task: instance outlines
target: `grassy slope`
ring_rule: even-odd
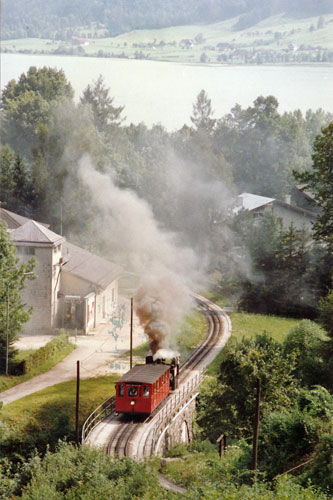
[[[317,27],[318,17],[302,19],[291,19],[280,15],[269,18],[246,30],[234,32],[232,28],[237,19],[232,19],[214,24],[204,25],[179,26],[153,30],[137,30],[111,38],[104,38],[90,39],[89,45],[83,47],[86,55],[91,56],[96,55],[100,51],[111,54],[117,55],[125,53],[126,57],[134,57],[135,52],[140,50],[151,59],[184,62],[199,62],[201,53],[205,52],[211,62],[215,62],[218,52],[207,49],[207,46],[215,45],[221,42],[234,44],[239,48],[250,48],[256,45],[258,39],[271,42],[263,47],[266,49],[279,50],[287,48],[290,43],[297,46],[304,45],[320,46],[333,51],[333,14],[324,15],[325,24],[323,28],[310,32],[309,28],[312,24]],[[56,41],[34,39],[2,40],[3,49],[18,51],[27,49],[39,52],[48,52],[53,51],[61,45],[70,48],[73,44]],[[201,32],[206,42],[194,46],[190,49],[180,49],[179,42],[185,38],[192,39]],[[148,48],[140,48],[132,47],[132,43],[152,43],[155,39],[157,45],[161,41],[167,43],[176,42],[176,46],[171,46]],[[276,31],[284,34],[283,38],[278,42],[273,38]]]
[[[15,426],[18,432],[25,432],[30,428],[37,424],[46,429],[52,428],[55,415],[59,416],[61,414],[70,421],[70,425],[74,432],[75,420],[76,388],[76,381],[74,380],[50,387],[9,404],[3,407],[0,414],[10,423]],[[100,404],[114,394],[114,383],[118,379],[118,375],[102,376],[80,381],[80,423],[82,424],[91,412]]]
[[[232,331],[231,340],[236,341],[241,340],[243,337],[248,338],[254,338],[257,334],[261,334],[265,332],[277,341],[281,342],[292,328],[298,324],[300,320],[296,319],[257,314],[233,312],[229,314],[232,324]],[[209,366],[207,371],[209,375],[216,375],[218,372],[219,366],[223,358],[223,350]],[[207,296],[208,298],[221,307],[223,308],[225,300],[218,293],[210,292]]]

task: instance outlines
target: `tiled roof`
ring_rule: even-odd
[[[24,216],[19,215],[1,207],[0,210],[0,218],[5,221],[7,225],[10,229],[14,229],[19,227],[21,226],[30,220],[30,219]],[[42,223],[40,224],[48,228],[50,226],[47,224]]]
[[[29,243],[37,245],[56,245],[62,243],[65,239],[64,237],[53,232],[41,224],[33,220],[29,220],[21,226],[11,232],[11,236],[13,241],[18,244],[21,243]]]
[[[63,270],[92,283],[104,288],[120,275],[122,271],[121,267],[105,259],[66,241],[62,246],[62,253],[65,262],[69,256],[68,262],[63,266]]]

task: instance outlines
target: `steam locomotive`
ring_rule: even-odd
[[[179,358],[172,358],[171,362],[167,363],[164,359],[153,360],[153,356],[150,355],[146,357],[146,364],[136,365],[116,382],[116,412],[126,414],[151,414],[155,409],[168,395],[170,391],[174,390],[178,387],[179,365]]]

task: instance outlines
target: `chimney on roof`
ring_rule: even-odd
[[[285,197],[285,203],[290,204],[291,204],[291,196],[290,194],[286,194]]]

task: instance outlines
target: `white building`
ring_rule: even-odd
[[[312,224],[316,219],[316,214],[303,208],[272,198],[265,197],[249,193],[243,193],[238,196],[233,212],[237,213],[241,210],[247,210],[252,214],[255,219],[260,219],[264,213],[273,212],[274,215],[287,229],[292,222],[297,230],[305,229],[310,231],[312,228]]]
[[[105,322],[113,316],[118,299],[118,279],[121,273],[120,267],[75,245],[68,243],[64,237],[53,232],[45,225],[18,215],[1,208],[0,216],[6,223],[12,239],[16,246],[18,258],[22,261],[35,257],[37,263],[35,271],[38,279],[28,282],[22,293],[23,301],[29,306],[33,306],[33,313],[31,319],[25,326],[25,334],[45,334],[50,333],[56,328],[77,329],[86,333],[94,329],[100,324]]]

